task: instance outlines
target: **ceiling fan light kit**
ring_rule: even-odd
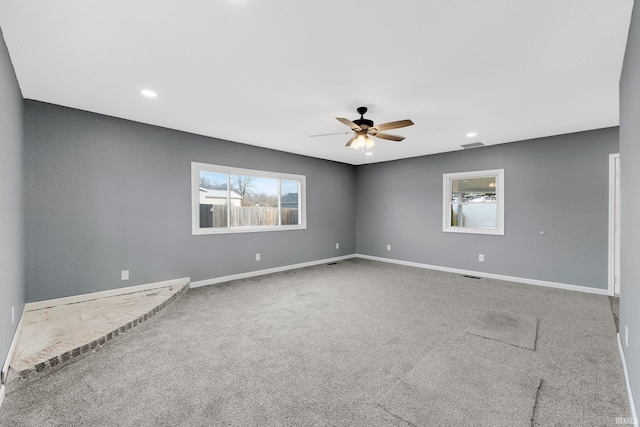
[[[369,136],[392,141],[399,142],[405,139],[404,137],[390,134],[380,133],[382,131],[410,126],[415,123],[408,119],[386,123],[375,126],[373,121],[364,118],[364,114],[368,111],[366,107],[360,107],[356,110],[361,117],[352,121],[348,119],[336,117],[337,120],[350,127],[355,134],[347,143],[346,146],[359,150],[364,148],[369,149],[376,144]]]
[[[356,132],[356,136],[354,140],[350,140],[347,145],[357,150],[365,147],[369,149],[375,145],[375,142],[370,138],[367,135],[364,131]]]

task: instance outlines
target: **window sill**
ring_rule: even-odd
[[[504,230],[496,229],[487,229],[475,228],[453,227],[445,228],[444,227],[443,232],[457,233],[472,234],[495,235],[505,235]]]
[[[251,227],[213,228],[192,230],[192,235],[204,235],[227,234],[262,232],[274,232],[298,230],[302,230],[307,228],[306,225],[292,225],[288,226],[257,226]]]

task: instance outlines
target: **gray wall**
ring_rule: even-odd
[[[4,362],[16,327],[23,310],[25,294],[24,277],[24,221],[23,174],[23,102],[21,93],[15,73],[0,29],[0,365]],[[11,307],[15,307],[15,324],[11,323]]]
[[[606,289],[607,285],[608,185],[608,154],[618,152],[618,128],[599,130],[447,153],[359,167],[357,173],[357,252],[363,254],[453,268]],[[505,236],[450,233],[442,232],[443,173],[449,173],[503,168],[505,172]],[[485,254],[485,262],[478,262],[478,254]],[[392,252],[386,250],[386,244],[391,244]]]
[[[27,302],[155,282],[189,276],[195,281],[339,256],[355,253],[355,206],[354,197],[355,167],[166,129],[34,101],[25,101],[26,223],[26,264]],[[191,161],[262,170],[307,175],[307,230],[192,236],[190,175]],[[130,270],[130,281],[120,281],[120,272],[123,268]],[[256,252],[261,253],[261,261],[255,262]],[[335,249],[335,242],[340,242],[340,250]]]
[[[634,396],[636,409],[640,409],[640,262],[640,229],[638,222],[640,207],[640,7],[637,1],[634,6],[620,86],[620,149],[621,197],[622,206],[621,215],[621,251],[620,330],[631,385]],[[625,328],[628,328],[629,338],[629,345],[625,346]]]

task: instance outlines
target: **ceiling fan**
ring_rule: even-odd
[[[345,118],[336,117],[337,120],[350,127],[355,134],[346,144],[347,147],[351,147],[357,150],[364,147],[368,149],[374,146],[375,142],[368,136],[373,136],[379,138],[399,142],[405,139],[404,137],[380,132],[386,130],[400,128],[415,124],[409,119],[391,122],[386,123],[374,126],[374,121],[364,118],[364,114],[369,110],[365,107],[360,107],[356,110],[361,117],[352,121]]]

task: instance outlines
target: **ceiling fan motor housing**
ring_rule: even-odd
[[[373,121],[368,119],[361,118],[359,119],[353,120],[353,122],[362,128],[369,127],[367,128],[373,127],[374,123]]]
[[[359,107],[358,109],[357,107],[357,112],[361,115],[360,119],[353,120],[353,123],[357,124],[358,126],[363,127],[363,125],[366,127],[373,127],[374,123],[372,120],[366,119],[362,116],[368,111],[367,107]]]

